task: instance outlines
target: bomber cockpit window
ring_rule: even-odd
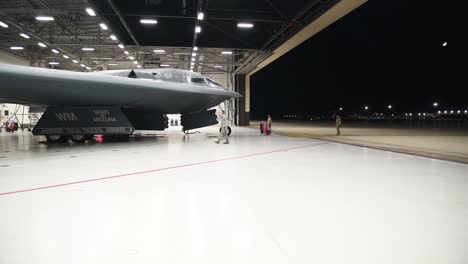
[[[208,83],[211,87],[223,87],[222,85],[210,79],[207,79]]]
[[[203,85],[206,85],[205,79],[203,78],[191,77],[190,80],[191,84],[192,83]]]

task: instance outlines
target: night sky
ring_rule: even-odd
[[[287,114],[318,114],[336,110],[342,106],[347,114],[361,111],[366,104],[374,111],[383,111],[387,105],[391,104],[396,112],[416,111],[430,111],[435,100],[440,104],[440,110],[464,109],[468,108],[467,81],[466,63],[460,53],[462,46],[461,35],[467,32],[460,23],[463,17],[455,16],[454,8],[449,1],[393,0],[370,0],[370,1],[254,75],[252,80],[251,117],[261,117],[269,113],[277,117]],[[445,42],[449,44],[445,47],[441,46]]]

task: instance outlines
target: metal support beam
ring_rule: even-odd
[[[134,42],[136,46],[140,46],[140,44],[134,35],[132,31],[126,22],[119,9],[115,4],[113,0],[107,0],[107,1],[112,8],[115,13],[119,18],[120,21],[125,28],[127,32],[130,36]]]

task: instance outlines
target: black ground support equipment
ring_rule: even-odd
[[[143,110],[125,109],[121,109],[130,122],[136,130],[160,130],[162,131],[169,127],[169,120],[165,114],[159,112]]]
[[[50,106],[44,113],[32,131],[33,135],[45,135],[50,143],[61,142],[70,139],[75,142],[83,142],[88,139],[97,134],[104,135],[131,135],[135,129],[124,114],[119,107],[97,106],[76,107],[66,106]]]
[[[181,125],[183,126],[183,130],[188,131],[188,130],[192,130],[198,128],[204,127],[217,124],[218,123],[215,109],[212,110],[187,114],[182,114],[181,117]]]

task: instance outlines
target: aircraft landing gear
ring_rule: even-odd
[[[71,135],[70,138],[74,143],[83,143],[87,140],[87,136],[86,135],[78,134],[74,134],[76,135]]]
[[[232,132],[232,130],[230,126],[227,127],[228,131],[227,135],[230,136]],[[221,129],[223,128],[220,128],[219,131],[221,134]]]
[[[62,143],[66,141],[68,139],[62,135],[46,135],[47,142],[50,143]]]

